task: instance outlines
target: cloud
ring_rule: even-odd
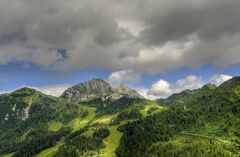
[[[72,87],[70,86],[74,86],[70,84],[60,84],[58,85],[51,85],[39,87],[34,87],[35,89],[45,94],[55,96],[57,97],[61,95],[66,89]]]
[[[234,77],[229,75],[223,74],[216,74],[214,75],[210,78],[210,80],[211,82],[217,85],[219,85],[228,80]]]
[[[158,96],[149,94],[149,89],[143,88],[139,88],[141,89],[137,89],[137,92],[143,96],[143,97],[147,99],[154,100],[158,99],[162,96]]]
[[[0,95],[3,94],[9,93],[13,91],[0,91]]]
[[[152,86],[149,92],[148,93],[148,94],[153,95],[168,95],[172,93],[172,90],[169,83],[167,81],[163,80],[160,80],[158,81],[152,85]]]
[[[202,77],[198,77],[194,75],[190,75],[186,77],[187,78],[177,80],[176,83],[173,88],[174,93],[183,91],[184,90],[189,89],[191,90],[200,88],[206,83],[200,78]]]
[[[168,81],[161,79],[152,84],[153,85],[149,88],[139,88],[138,91],[140,93],[146,98],[153,100],[156,99],[161,98],[165,98],[169,96],[174,93],[178,93],[187,89],[191,90],[198,89],[205,85],[205,84],[209,82],[214,84],[218,86],[224,82],[229,80],[230,79],[234,77],[226,74],[214,74],[206,81],[205,81],[200,77],[194,75],[190,75],[182,79],[178,79],[177,81],[173,83],[169,83]]]
[[[48,85],[39,87],[27,86],[22,86],[14,90],[4,91],[0,91],[0,94],[10,93],[18,89],[23,87],[27,87],[30,88],[35,89],[47,95],[50,95],[58,97],[59,96],[68,88],[72,87],[74,85],[70,84],[56,84],[54,85]]]
[[[150,1],[153,3],[148,3],[144,6],[149,9],[150,6],[154,4],[156,5],[153,9],[165,9],[162,11],[153,10],[150,14],[147,15],[149,19],[143,19],[151,26],[141,32],[141,38],[149,44],[153,45],[157,45],[162,44],[168,41],[176,41],[187,40],[188,36],[196,33],[198,37],[202,40],[214,40],[218,38],[227,34],[230,35],[237,33],[239,33],[240,26],[240,22],[235,20],[239,17],[238,16],[239,12],[237,8],[239,7],[240,3],[238,0],[232,0],[228,1],[222,0],[210,0],[212,1],[201,0],[193,1],[189,0],[185,0],[178,4],[175,0],[171,0],[167,2],[166,0],[161,0],[160,2]]]
[[[116,71],[110,74],[107,80],[111,85],[115,86],[121,84],[119,83],[128,82],[136,83],[140,81],[141,77],[141,75],[140,74],[136,72],[131,69],[126,69],[128,70],[124,70]]]
[[[170,83],[167,81],[162,79],[158,81],[153,84],[152,85],[150,89],[142,88],[137,91],[140,92],[146,98],[150,99],[165,98],[169,96],[174,93],[178,93],[184,90],[189,89],[191,90],[201,88],[205,83],[201,78],[194,75],[190,75],[185,78],[177,80],[175,83]]]
[[[213,63],[219,67],[239,64],[240,50],[239,44],[240,40],[240,25],[239,16],[240,12],[239,8],[240,4],[240,0],[194,0],[183,0],[180,5],[176,0],[150,0],[146,1],[132,0],[131,1],[125,0],[120,1],[112,0],[92,0],[84,1],[72,0],[68,2],[64,0],[44,0],[40,1],[18,0],[12,0],[12,3],[6,0],[0,0],[0,64],[2,65],[14,62],[22,62],[25,64],[34,64],[47,69],[52,69],[63,72],[86,68],[115,70],[130,69],[144,73],[161,73],[168,70],[177,69],[183,67],[194,67],[209,63]],[[62,49],[66,50],[65,56],[60,51]]]

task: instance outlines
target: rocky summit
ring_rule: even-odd
[[[120,84],[120,86],[118,88],[114,89],[114,93],[120,95],[125,96],[131,98],[144,98],[143,96],[139,94],[136,90],[132,89],[126,85],[124,84]]]
[[[73,100],[82,100],[80,101],[88,100],[94,98],[103,97],[112,93],[113,92],[113,88],[105,81],[100,79],[92,79],[92,80],[77,84],[72,87],[71,87],[64,91],[61,97],[66,98]]]
[[[132,98],[145,98],[139,94],[136,90],[132,89],[126,85],[122,84],[117,88],[114,89],[114,88],[110,86],[107,82],[101,79],[92,79],[92,80],[77,84],[72,87],[65,90],[61,96],[61,97],[73,100],[78,100],[83,101],[96,98],[100,98],[103,100],[116,100],[121,98],[125,96],[125,97]]]

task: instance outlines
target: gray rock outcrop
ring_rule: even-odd
[[[72,87],[65,90],[61,96],[61,97],[73,100],[78,100],[83,101],[90,100],[96,98],[101,98],[103,101],[108,100],[113,100],[111,101],[117,100],[125,96],[125,97],[134,98],[139,98],[143,99],[144,97],[137,92],[138,91],[132,89],[126,85],[122,84],[117,88],[113,89],[107,82],[101,79],[92,79],[92,80],[77,84]]]
[[[91,99],[101,97],[103,97],[112,93],[113,92],[113,88],[106,82],[104,80],[98,79],[92,79],[92,80],[77,84],[72,87],[65,90],[61,96],[61,97],[66,98],[73,100],[80,100],[82,101]]]

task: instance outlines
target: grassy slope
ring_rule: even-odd
[[[106,146],[105,148],[101,150],[101,152],[99,156],[110,157],[117,157],[115,153],[116,148],[119,146],[121,137],[122,137],[122,133],[117,130],[117,128],[120,126],[113,126],[109,128],[110,131],[110,135],[106,138],[104,139],[104,143]]]
[[[70,122],[67,126],[73,129],[73,131],[76,131],[82,128],[86,125],[92,120],[94,119],[95,115],[96,108],[83,106],[81,107],[88,110],[88,116],[85,118],[79,118],[81,117],[76,118]],[[56,145],[56,146],[50,148],[43,151],[36,156],[38,157],[51,157],[57,150],[59,146],[60,145]],[[48,129],[52,131],[57,131],[63,126],[62,123],[53,121],[55,122],[49,122],[49,127]]]
[[[68,126],[69,127],[73,129],[73,131],[76,131],[82,128],[86,125],[92,120],[94,119],[95,115],[96,108],[92,107],[89,107],[83,106],[83,108],[88,110],[88,116],[85,118],[79,118],[81,117],[76,118],[69,123]]]
[[[12,154],[8,154],[2,157],[14,157],[12,156],[16,153],[10,153]]]
[[[106,138],[103,141],[106,146],[106,147],[102,149],[100,154],[99,155],[99,156],[110,157],[116,157],[115,151],[118,146],[119,146],[121,137],[122,137],[122,133],[117,130],[117,128],[120,126],[118,125],[114,125],[116,126],[109,127],[110,133],[110,135]],[[92,107],[85,107],[85,106],[83,107],[89,111],[89,115],[85,118],[84,119],[78,118],[75,119],[68,124],[74,131],[78,130],[86,125],[87,125],[87,123],[94,119],[95,115],[95,111],[96,109]],[[116,114],[112,115],[109,115],[103,116],[94,120],[93,123],[100,123],[109,124],[112,118],[116,117],[118,115]],[[37,157],[50,157],[56,152],[59,145],[56,145],[58,146],[52,147],[41,152]],[[83,135],[88,136],[92,136],[93,130],[94,132],[93,128],[90,128],[89,130],[83,133]],[[52,126],[57,125],[53,123]]]
[[[114,118],[118,115],[117,114],[113,114],[111,115],[105,115],[99,118],[95,118],[92,123],[93,124],[109,124],[113,118]],[[92,136],[92,135],[94,131],[94,130],[91,126],[88,130],[83,133],[83,135],[88,136]]]
[[[149,101],[151,100],[147,101],[147,103],[144,107],[144,109],[140,110],[140,112],[145,118],[148,114],[148,110],[153,107],[155,108],[159,108],[152,113],[154,113],[163,111],[165,108],[166,107],[159,106],[159,104],[155,101]]]
[[[53,121],[49,123],[48,126],[48,130],[51,131],[55,132],[60,130],[63,125],[61,122]]]
[[[92,137],[92,135],[94,131],[93,129],[90,129],[86,131],[83,133],[83,135],[88,137]]]
[[[87,123],[94,119],[95,115],[96,108],[84,106],[81,106],[81,108],[86,109],[88,112],[88,116],[84,118],[78,117],[74,119],[68,124],[66,125],[69,127],[75,131],[76,131],[82,128],[86,125],[89,124]],[[60,130],[64,125],[60,122],[56,121],[52,121],[48,123],[48,130],[51,131],[55,132]]]
[[[92,123],[98,123],[109,124],[113,118],[117,117],[118,114],[114,114],[112,115],[106,115],[99,118],[93,121],[95,122]]]
[[[121,137],[122,137],[122,133],[117,130],[117,129],[119,126],[120,125],[115,125],[110,127],[109,126],[110,134],[107,138],[104,139],[104,143],[106,146],[106,147],[102,149],[99,155],[99,156],[110,157],[116,157],[115,149],[119,146]],[[147,111],[152,107],[154,107],[158,108],[154,113],[163,111],[165,108],[161,106],[160,106],[154,101],[148,101],[146,105],[145,104],[144,109],[140,110],[141,113],[144,117],[148,115]],[[118,114],[115,114],[111,115],[106,115],[99,118],[94,121],[94,123],[100,123],[109,124],[111,120],[112,119],[118,116],[116,115]],[[91,136],[93,132],[94,131],[90,129],[84,133],[84,135],[89,136]],[[132,120],[126,120],[120,123],[122,125]]]
[[[122,133],[117,130],[117,127],[118,129],[119,125],[114,125],[116,126],[111,126],[109,127],[110,135],[106,138],[103,141],[106,147],[101,150],[99,156],[108,157],[116,157],[115,151],[118,146],[119,146],[121,137],[122,137]],[[93,125],[95,123],[108,124],[112,121],[111,120],[117,116],[117,114],[112,114],[114,115],[106,115],[96,119],[93,121]],[[93,132],[94,132],[93,128],[89,128],[88,131],[84,132],[83,135],[88,136],[92,136]]]
[[[234,155],[228,150],[231,150],[231,145],[228,141],[217,139],[201,136],[187,135],[188,134],[184,135],[179,135],[172,139],[166,142],[159,142],[155,143],[150,147],[148,148],[150,149],[160,144],[166,145],[170,144],[170,145],[174,146],[174,149],[180,151],[180,152],[190,146],[189,143],[193,144],[193,145],[197,143],[204,145],[205,142],[211,142],[216,146],[218,146],[224,148],[225,152],[230,156]],[[162,148],[157,148],[160,149]]]
[[[43,151],[36,156],[37,157],[51,157],[57,152],[58,148],[60,145],[59,143],[58,145],[51,147]]]

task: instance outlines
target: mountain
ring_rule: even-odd
[[[56,124],[59,127],[67,124],[74,119],[86,115],[87,110],[75,103],[69,102],[63,99],[50,96],[44,94],[34,89],[26,88],[26,87],[17,90],[11,93],[7,94],[0,95],[0,157],[4,152],[15,151],[21,147],[20,143],[33,139],[35,140],[39,137],[50,135],[51,132],[56,130]]]
[[[131,115],[137,113],[138,118],[140,114],[136,111],[132,110],[135,106],[138,108],[143,106],[143,102],[135,97],[138,96],[135,90],[133,90],[126,86],[122,85],[117,89],[113,89],[109,84],[102,80],[98,79],[94,79],[87,82],[81,83],[65,91],[63,95],[65,95],[58,98],[53,96],[46,95],[34,89],[24,87],[8,94],[4,94],[0,95],[0,157],[4,154],[14,152],[14,157],[32,157],[48,148],[57,144],[61,138],[67,138],[71,139],[79,134],[78,132],[86,131],[89,126],[96,125],[99,117],[96,116],[106,116],[116,118],[118,122],[122,120],[116,116],[118,115],[111,115],[114,113]],[[66,93],[72,93],[70,92],[75,91],[71,98],[65,97]],[[76,101],[75,96],[77,96],[85,100],[80,102]],[[113,100],[113,94],[118,95],[118,98]],[[101,99],[107,96],[110,97],[104,101]],[[93,105],[85,105],[85,103],[90,103]],[[129,114],[127,110],[132,108]],[[117,127],[115,127],[113,131],[117,131]],[[137,116],[131,116],[130,119],[131,119]],[[92,101],[100,99],[100,102],[96,101]],[[108,103],[108,106],[103,106]]]
[[[136,91],[137,90],[132,89],[126,85],[124,84],[119,84],[121,85],[117,88],[116,88],[114,93],[116,93],[120,95],[124,95],[123,96],[125,95],[126,97],[133,98],[140,98],[144,99],[145,98]]]
[[[125,97],[132,98],[138,98],[143,99],[143,95],[142,97],[137,91],[132,89],[126,85],[122,84],[117,88],[115,89],[110,86],[106,81],[99,79],[92,79],[92,80],[77,84],[72,87],[71,87],[64,91],[61,97],[73,100],[76,100],[85,101],[93,99],[100,98],[103,100],[117,100],[125,96]]]
[[[61,97],[73,100],[86,100],[99,97],[103,97],[113,92],[113,89],[108,83],[103,80],[99,79],[92,79],[92,80],[77,84],[72,87],[65,90],[61,96]]]
[[[144,99],[134,90],[122,84],[117,88],[112,88],[105,80],[94,79],[74,86],[64,92],[61,97],[57,97],[49,96],[30,88],[22,88],[11,93],[0,95],[0,157],[77,157],[81,156],[86,157],[93,156],[124,157],[175,157],[183,157],[187,156],[192,157],[200,157],[204,156],[213,157],[223,157],[240,156],[240,77],[236,77],[218,86],[208,84],[196,90],[186,90],[182,92],[174,94],[168,98],[154,101]]]
[[[195,156],[200,157],[205,156],[212,157],[217,156],[221,157],[240,156],[240,135],[239,131],[240,127],[240,77],[235,77],[219,86],[219,87],[209,84],[199,89],[191,91],[187,90],[177,94],[175,94],[166,99],[161,99],[156,102],[169,106],[169,108],[165,111],[147,118],[121,127],[123,134],[120,146],[117,150],[118,156],[123,157],[157,156],[170,157],[175,156],[182,157],[186,156],[195,157]]]

